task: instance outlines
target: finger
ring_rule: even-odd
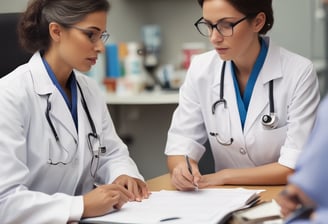
[[[193,176],[193,181],[194,185],[198,186],[201,180],[202,176],[198,169],[199,168],[197,168],[194,173]]]
[[[128,185],[128,189],[133,193],[134,197],[135,200],[137,201],[141,201],[142,199],[141,193],[140,193],[137,181],[133,179],[133,181],[129,181]]]
[[[186,191],[190,191],[195,189],[194,183],[191,181],[183,177],[174,177],[172,180],[172,181],[174,185],[179,190]]]
[[[112,199],[116,201],[113,207],[116,209],[120,209],[124,206],[123,205],[128,201],[124,200],[124,197],[121,197],[120,193],[115,194],[112,198]]]
[[[149,196],[151,193],[148,188],[147,184],[141,181],[140,180],[141,184],[139,186],[141,192],[143,196],[143,198],[149,198]]]
[[[134,196],[132,192],[131,192],[127,189],[121,185],[117,184],[109,184],[111,185],[106,185],[110,191],[112,190],[116,190],[116,192],[118,192],[124,196],[128,200],[132,201],[134,200]]]
[[[138,191],[140,195],[141,199],[143,199],[148,198],[150,193],[148,189],[148,187],[146,183],[139,179],[136,179],[137,187],[138,187]]]

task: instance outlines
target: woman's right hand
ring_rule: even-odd
[[[298,208],[302,205],[311,207],[315,207],[315,203],[297,186],[293,184],[288,184],[280,193],[280,194],[275,197],[275,199],[280,206],[281,208],[281,213],[283,217],[286,217],[292,213]]]
[[[120,209],[127,201],[133,201],[134,195],[125,188],[117,184],[109,184],[105,185],[102,185],[89,192],[83,196],[84,205],[84,209],[82,217],[83,218],[99,216],[103,215],[109,212],[113,209]]]
[[[198,187],[198,183],[201,179],[201,175],[199,171],[197,162],[189,158],[190,163],[192,170],[192,174],[189,172],[185,156],[168,156],[168,166],[170,170],[171,174],[171,181],[173,185],[177,188],[177,190],[185,191],[189,191],[194,190]]]

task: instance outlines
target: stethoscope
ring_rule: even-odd
[[[88,146],[90,151],[92,155],[90,168],[90,172],[92,177],[95,178],[97,173],[100,153],[106,153],[106,147],[101,145],[100,137],[97,133],[95,125],[93,120],[90,114],[84,95],[80,86],[78,82],[77,81],[77,85],[81,94],[81,102],[85,112],[87,116],[87,118],[91,128],[91,133],[88,133],[87,138],[88,136]],[[69,151],[62,145],[60,139],[54,126],[50,118],[51,103],[49,100],[49,96],[51,95],[48,95],[47,102],[47,106],[45,114],[46,118],[54,136],[56,140],[56,141],[64,151],[68,154]],[[66,165],[72,162],[73,158],[77,151],[77,147],[75,147],[76,149],[72,156],[65,161],[60,161],[54,162],[49,151],[49,155],[48,164],[53,165],[60,165],[58,164]],[[93,150],[92,143],[92,139],[98,141],[98,146],[96,150]]]
[[[261,121],[262,124],[265,128],[272,129],[276,128],[278,123],[278,118],[275,112],[274,108],[273,87],[273,80],[269,80],[269,114],[266,114],[262,116]],[[219,100],[215,101],[212,106],[212,114],[215,115],[215,111],[218,104],[223,104],[224,108],[227,109],[227,102],[224,97],[224,81],[225,71],[226,61],[224,61],[221,69],[220,86],[220,96]],[[229,138],[225,140],[221,137],[219,133],[215,132],[208,133],[212,136],[216,137],[217,141],[221,144],[227,146],[232,144],[234,140],[232,137]],[[231,137],[231,133],[230,122],[229,124],[229,129],[230,135]],[[229,123],[230,121],[230,116],[229,118]]]

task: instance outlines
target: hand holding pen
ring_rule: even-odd
[[[195,177],[193,173],[193,170],[191,165],[190,160],[188,156],[188,155],[185,156],[187,167],[189,172],[192,176],[192,183],[194,186],[194,190],[198,190],[198,182],[199,181],[195,180]]]
[[[171,182],[174,187],[178,190],[183,191],[191,191],[197,189],[198,184],[202,178],[202,176],[199,171],[197,162],[184,155],[172,155],[174,156],[169,156],[168,161],[168,167],[170,168],[171,178]]]
[[[281,212],[285,220],[286,223],[301,219],[309,219],[314,209],[314,204],[297,186],[290,184],[276,197],[277,204],[278,203],[281,207]]]

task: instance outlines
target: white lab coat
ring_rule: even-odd
[[[1,178],[0,185],[0,211],[1,223],[65,223],[70,220],[77,220],[81,217],[83,209],[83,200],[81,195],[91,190],[93,182],[89,169],[91,156],[86,140],[86,135],[92,131],[84,109],[81,103],[81,94],[78,88],[78,101],[77,105],[78,117],[78,132],[76,129],[70,112],[62,96],[49,77],[39,53],[35,53],[27,64],[21,66],[0,80],[0,162],[1,166],[0,173]],[[98,172],[102,183],[109,183],[123,173],[143,180],[134,162],[130,158],[126,145],[118,138],[101,92],[94,81],[77,71],[74,71],[78,82],[82,89],[88,107],[98,133],[101,137],[102,145],[106,146],[107,150],[100,158]],[[55,161],[66,161],[66,155],[55,139],[45,115],[48,94],[51,105],[50,116],[64,148],[69,151],[69,156],[74,155],[73,162],[67,165],[50,165],[46,162],[50,158]]]
[[[211,111],[213,103],[219,99],[222,60],[214,50],[197,56],[193,59],[187,74],[186,79],[180,90],[179,104],[173,116],[165,151],[166,155],[183,155],[187,154],[198,162],[205,150],[204,143],[209,140],[214,159],[216,171],[226,168],[238,168],[253,167],[276,162],[288,167],[293,168],[314,123],[316,110],[320,99],[318,82],[315,70],[312,63],[308,59],[292,53],[271,43],[268,37],[264,37],[269,47],[266,59],[255,84],[248,109],[244,130],[242,129],[231,70],[231,61],[227,62],[225,70],[224,93],[229,113],[223,114],[223,105],[218,105],[214,116]],[[261,123],[262,116],[269,113],[269,80],[274,80],[274,101],[275,111],[279,119],[278,127],[274,129],[265,129]],[[208,132],[217,132],[227,139],[231,136],[234,140],[231,146],[223,146],[217,142],[215,137],[211,136]],[[231,126],[231,134],[229,130],[229,121]]]

